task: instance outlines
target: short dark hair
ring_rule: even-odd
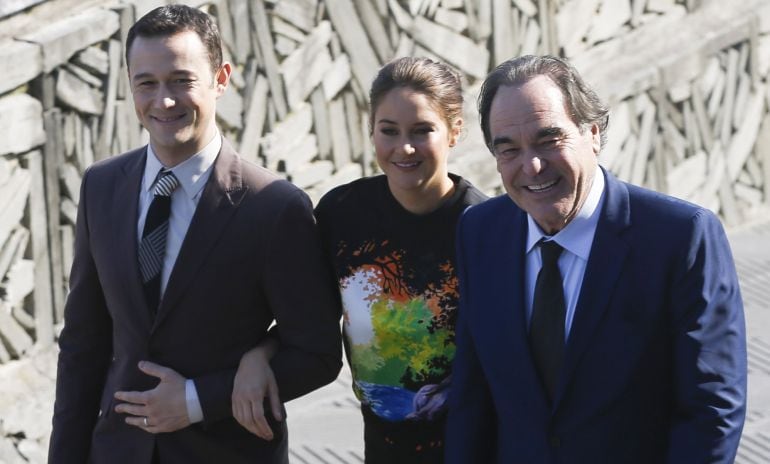
[[[380,69],[371,86],[369,97],[370,106],[369,125],[370,135],[373,131],[374,119],[376,110],[383,98],[390,90],[401,87],[409,88],[426,96],[441,114],[450,129],[455,121],[462,116],[463,100],[461,78],[459,73],[447,65],[427,58],[409,57],[402,57],[389,62]]]
[[[609,109],[599,98],[597,94],[587,85],[573,66],[563,59],[548,55],[541,56],[525,55],[505,61],[489,73],[482,86],[478,101],[478,108],[482,130],[486,144],[491,149],[489,121],[489,114],[493,99],[501,86],[509,86],[523,83],[537,76],[543,75],[549,77],[560,90],[564,98],[567,110],[573,122],[583,131],[595,123],[600,128],[601,148],[605,146],[607,138],[607,130],[609,122]]]
[[[126,41],[125,50],[126,63],[128,64],[131,47],[136,37],[142,37],[149,38],[170,36],[182,32],[191,31],[197,34],[207,50],[210,64],[213,72],[216,73],[222,65],[223,59],[221,40],[218,28],[212,17],[201,10],[184,5],[174,4],[156,8],[144,15],[129,29]]]

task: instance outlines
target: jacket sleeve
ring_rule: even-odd
[[[87,209],[88,200],[87,187],[89,170],[85,172],[82,182],[76,229],[75,249],[70,280],[70,290],[64,310],[64,326],[59,339],[59,352],[52,434],[50,439],[49,462],[53,464],[87,462],[90,450],[92,433],[100,413],[100,406],[107,409],[111,403],[99,404],[112,354],[112,322],[108,312],[90,248],[89,229]]]
[[[280,398],[284,402],[294,399],[331,382],[336,378],[342,365],[341,333],[339,324],[341,308],[331,269],[324,258],[310,200],[303,191],[293,188],[268,233],[267,253],[261,270],[263,281],[259,283],[265,295],[276,324],[270,335],[279,339],[280,347],[270,363],[278,385]],[[236,369],[228,369],[194,379],[206,424],[232,416],[231,397]]]
[[[281,345],[271,363],[279,388],[281,399],[286,402],[332,382],[336,378],[342,365],[342,352],[340,322],[341,310],[338,291],[330,265],[325,259],[310,200],[303,192],[297,190],[282,212],[273,232],[266,265],[267,280],[265,287],[269,303],[275,317]]]
[[[452,381],[450,389],[445,451],[446,464],[459,464],[492,462],[496,438],[496,418],[488,383],[476,352],[475,342],[470,327],[470,321],[473,310],[472,270],[469,269],[469,263],[465,256],[464,249],[465,232],[464,227],[468,215],[463,215],[458,223],[457,238],[457,269],[459,280],[459,311],[456,329],[456,351],[452,369]]]
[[[674,408],[670,434],[670,445],[667,462],[674,463],[689,462],[732,463],[735,458],[746,412],[747,359],[744,315],[738,280],[727,238],[719,220],[708,211],[700,210],[694,217],[691,237],[686,247],[681,268],[673,285],[673,296],[670,305],[673,315],[673,350]]]

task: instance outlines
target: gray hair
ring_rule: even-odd
[[[542,75],[549,77],[560,90],[564,98],[568,113],[574,123],[583,131],[596,123],[600,129],[601,149],[606,145],[609,116],[609,109],[599,98],[595,92],[587,85],[573,66],[563,59],[548,55],[540,56],[526,55],[505,61],[489,73],[482,86],[478,101],[478,108],[482,130],[486,144],[491,149],[489,121],[489,114],[493,99],[501,86],[508,86],[523,83],[537,76]]]

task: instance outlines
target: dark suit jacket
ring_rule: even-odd
[[[554,403],[550,406],[531,359],[524,303],[524,276],[527,215],[505,195],[469,209],[458,224],[458,255],[461,298],[446,447],[448,463],[695,463],[730,463],[734,459],[744,421],[746,394],[746,355],[743,307],[730,249],[720,221],[710,212],[691,204],[621,182],[606,173],[605,199],[566,347],[566,357]]]
[[[281,348],[272,363],[282,399],[288,401],[334,380],[341,366],[339,311],[333,278],[324,260],[309,199],[302,191],[265,169],[243,161],[225,140],[189,227],[156,317],[145,304],[138,268],[136,226],[139,191],[146,158],[145,147],[104,161],[89,167],[82,182],[70,292],[65,309],[65,325],[61,334],[56,399],[49,458],[52,463],[102,463],[149,464],[155,446],[162,463],[231,463],[280,462],[286,451],[285,426],[272,425],[278,436],[268,443],[247,432],[232,418],[230,401],[234,376],[242,354],[263,339],[274,318],[279,328]],[[124,423],[125,416],[115,412],[114,391],[149,390],[158,382],[137,369],[139,360],[149,360],[171,368],[195,382],[206,420],[176,432],[153,435]]]

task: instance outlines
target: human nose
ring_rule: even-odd
[[[407,140],[404,140],[399,142],[398,148],[401,153],[408,156],[414,154],[416,151],[414,147],[411,143],[411,142]]]
[[[536,176],[542,172],[547,166],[547,161],[543,159],[540,155],[528,149],[527,153],[523,153],[522,160],[522,169],[526,175],[532,177]]]
[[[155,100],[158,107],[165,109],[172,108],[175,104],[176,100],[171,91],[167,86],[161,85],[158,89]]]

